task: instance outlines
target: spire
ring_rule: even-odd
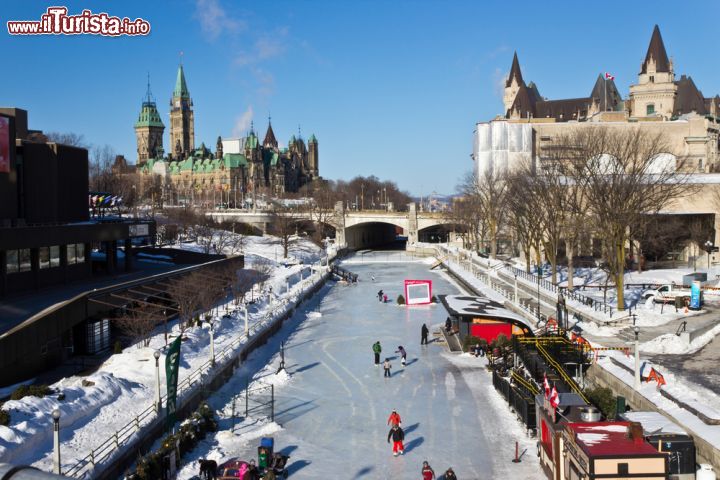
[[[183,67],[180,63],[177,74],[176,83],[173,93],[173,97],[177,97],[189,99],[190,97],[186,82]]]
[[[654,61],[656,66],[656,72],[670,72],[670,64],[658,25],[655,25],[645,59],[642,65],[641,73],[647,73],[647,65],[651,57]]]
[[[268,128],[263,142],[263,146],[267,147],[271,147],[278,148],[278,143],[273,131],[271,123],[271,118],[272,117],[268,116]]]
[[[154,103],[154,99],[152,97],[150,83],[150,75],[148,71],[147,76],[147,86],[146,95],[143,103]]]
[[[524,83],[521,72],[518,59],[516,51],[514,53],[513,61],[510,72],[508,78],[506,82],[506,87],[510,87],[512,83],[513,78],[515,78],[518,85],[523,85]]]

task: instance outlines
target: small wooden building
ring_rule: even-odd
[[[461,342],[469,335],[485,339],[489,343],[502,334],[510,339],[512,335],[532,335],[532,327],[528,321],[506,308],[501,304],[486,297],[463,295],[441,295],[440,299],[448,312],[454,330],[458,332]]]

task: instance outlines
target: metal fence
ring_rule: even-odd
[[[264,386],[253,388],[246,387],[244,391],[232,398],[231,411],[232,426],[231,431],[236,432],[236,423],[244,421],[249,418],[253,418],[257,420],[264,418],[269,418],[271,422],[275,422],[275,404],[274,385],[270,384]]]
[[[528,429],[536,429],[536,421],[535,402],[533,396],[526,393],[515,387],[505,378],[498,374],[497,370],[493,370],[492,374],[493,384],[494,388],[501,394],[521,421],[525,424]]]
[[[271,321],[282,315],[292,308],[290,298],[284,298],[275,302],[270,311],[250,325],[247,335],[243,332],[227,346],[215,355],[215,363],[210,359],[191,372],[179,382],[177,388],[178,410],[180,410],[185,401],[190,397],[190,393],[210,382],[219,371],[230,362],[241,356],[244,350],[241,346],[246,345],[248,339],[260,333],[271,326]],[[158,423],[164,421],[164,417],[158,414],[156,404],[152,404],[139,413],[125,425],[121,427],[63,473],[66,477],[83,478],[93,472],[96,467],[111,460],[119,449],[133,444],[141,438],[143,433]],[[318,276],[312,275],[298,283],[292,288],[298,292],[308,289],[321,282],[323,269],[318,269]],[[167,396],[162,394],[160,402],[165,403]]]

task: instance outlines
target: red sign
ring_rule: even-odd
[[[9,118],[0,116],[0,173],[10,173],[10,129]]]

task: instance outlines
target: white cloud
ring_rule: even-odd
[[[195,16],[199,21],[202,30],[209,40],[216,40],[223,32],[236,32],[245,28],[245,22],[241,20],[234,18],[222,7],[218,0],[196,0],[196,9]]]
[[[254,113],[252,105],[251,105],[236,119],[232,134],[235,137],[242,137],[249,130]]]
[[[500,98],[503,98],[504,94],[505,84],[507,80],[507,74],[503,70],[498,67],[496,67],[493,73],[493,93]]]

